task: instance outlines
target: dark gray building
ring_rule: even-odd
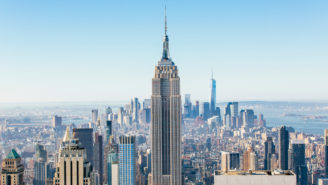
[[[307,185],[307,167],[305,161],[305,145],[304,141],[297,140],[293,140],[291,145],[291,149],[290,158],[291,159],[290,163],[290,167],[292,171],[296,174],[297,181],[297,185]]]
[[[80,146],[85,149],[86,149],[87,158],[88,162],[90,162],[93,166],[93,151],[94,153],[93,146],[93,129],[89,128],[74,128],[73,131],[73,138],[78,139],[79,141]]]
[[[283,170],[288,170],[288,156],[289,138],[289,133],[286,128],[285,126],[282,126],[279,131],[279,167]]]
[[[264,169],[267,170],[271,170],[271,158],[272,156],[275,152],[275,145],[274,145],[272,137],[267,137],[267,139],[264,144],[265,144],[265,148],[264,165]]]

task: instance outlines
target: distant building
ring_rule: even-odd
[[[327,178],[328,176],[328,129],[325,129],[324,134],[324,146],[325,152],[324,150],[325,160],[325,174]]]
[[[202,104],[201,111],[203,112],[201,112],[203,119],[203,120],[207,120],[210,116],[210,106],[209,102],[203,102]]]
[[[54,116],[53,116],[52,120],[52,124],[53,128],[60,128],[62,125],[62,117],[60,117],[56,115]]]
[[[111,185],[119,185],[119,164],[117,161],[112,163],[111,176]],[[108,185],[110,185],[109,183]]]
[[[290,171],[231,171],[227,172],[217,171],[215,172],[214,181],[214,185],[297,185],[296,182],[296,178],[295,174]]]
[[[92,168],[90,163],[86,159],[85,152],[84,148],[80,147],[78,139],[71,139],[69,131],[69,127],[68,126],[60,149],[58,162],[56,166],[56,172],[54,178],[54,185],[91,185],[91,172]]]
[[[285,126],[282,126],[279,131],[279,164],[279,168],[283,170],[288,170],[288,156],[289,138],[289,133],[286,128]]]
[[[264,144],[265,146],[264,166],[264,170],[271,170],[271,159],[273,154],[275,154],[275,145],[274,145],[272,137],[267,137],[267,139]]]
[[[111,135],[112,137],[112,121],[108,120],[106,122],[106,138],[105,143],[106,145],[109,141]]]
[[[291,169],[296,175],[297,181],[297,185],[307,185],[307,167],[305,161],[305,145],[304,141],[297,140],[293,140],[291,144]]]
[[[192,105],[190,96],[192,95],[188,94],[185,94],[184,110],[184,116],[185,118],[189,118],[192,117]]]
[[[97,133],[95,135],[94,151],[93,160],[94,168],[93,166],[93,171],[98,173],[99,175],[99,185],[102,185],[103,183],[103,169],[104,165],[103,163],[104,159],[103,150],[103,137]]]
[[[97,123],[98,119],[98,109],[92,109],[92,123],[95,124]]]
[[[1,178],[1,185],[24,185],[23,177],[24,173],[24,167],[21,158],[16,151],[17,150],[12,149],[8,154],[4,160],[2,161]]]
[[[199,116],[200,111],[198,110],[200,110],[199,101],[196,101],[194,106],[193,107],[193,115],[194,113],[193,117],[195,118]]]
[[[231,152],[222,152],[221,155],[221,171],[227,172],[231,170],[239,170],[240,166],[240,157],[239,153],[234,152],[230,153]]]
[[[253,148],[251,146],[244,152],[243,157],[243,168],[245,171],[250,170],[257,170],[258,166],[258,157],[255,151],[253,151]]]
[[[135,97],[132,102],[132,121],[138,123],[139,123],[139,115],[140,105],[139,101],[137,97]]]
[[[243,127],[248,128],[250,128],[254,127],[254,123],[255,119],[254,111],[251,109],[248,109],[241,111],[241,115],[239,116],[242,116],[243,123]]]
[[[213,73],[212,75],[211,82],[211,92],[210,107],[210,111],[211,115],[214,115],[215,114],[216,106],[216,81],[213,77]]]
[[[73,138],[79,140],[79,143],[81,147],[85,148],[86,152],[86,157],[88,162],[89,161],[92,165],[93,163],[93,155],[94,151],[93,146],[93,129],[91,128],[74,128],[73,131]]]
[[[122,185],[135,185],[136,183],[136,137],[134,136],[120,136],[119,139],[120,140],[119,147],[119,184]]]
[[[34,158],[34,174],[33,185],[46,185],[47,179],[47,151],[46,151],[44,146],[42,145],[37,144],[36,146]]]
[[[262,127],[266,127],[266,120],[265,122],[263,114],[259,114],[258,125],[258,126]]]
[[[124,108],[122,107],[120,107],[118,112],[118,116],[117,121],[120,125],[121,127],[123,125],[124,121]]]
[[[328,185],[328,178],[319,178],[318,181],[318,185]]]

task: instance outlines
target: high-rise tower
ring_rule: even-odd
[[[288,170],[288,157],[289,139],[289,133],[285,126],[282,126],[279,131],[279,165],[280,169],[284,170]]]
[[[181,143],[181,133],[180,129],[181,125],[181,107],[180,84],[180,80],[177,67],[171,59],[169,53],[169,39],[167,33],[167,29],[166,14],[165,16],[165,33],[163,41],[163,50],[162,57],[155,68],[155,74],[152,80],[151,114],[151,146],[152,152],[151,157],[152,185],[180,185],[182,180],[181,175],[181,153],[180,149]]]
[[[210,105],[210,109],[211,115],[214,115],[215,114],[216,106],[216,81],[213,77],[213,73],[212,72],[211,85],[211,96]]]

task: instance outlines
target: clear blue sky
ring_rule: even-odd
[[[162,49],[164,1],[145,1],[71,0],[1,0],[0,8],[0,102],[67,101],[114,101],[127,100],[135,96],[142,98],[149,98],[151,93],[151,81],[155,66],[160,58]],[[209,96],[211,68],[217,81],[217,101],[236,100],[328,100],[328,0],[322,0],[221,0],[205,1],[181,0],[177,1],[167,0],[168,28],[171,55],[180,70],[182,93],[192,93],[192,99],[206,100]]]

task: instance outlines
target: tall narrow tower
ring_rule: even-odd
[[[155,74],[152,80],[151,114],[151,147],[152,151],[151,158],[152,184],[155,185],[180,185],[182,180],[181,177],[181,153],[180,149],[181,141],[181,133],[180,129],[181,125],[181,107],[180,84],[180,80],[177,67],[171,59],[169,53],[169,39],[167,33],[166,13],[165,16],[165,33],[163,41],[163,52],[162,57],[155,68]]]
[[[211,86],[211,96],[210,105],[210,109],[211,115],[214,115],[215,114],[216,106],[216,81],[213,77],[213,73],[212,71]]]

